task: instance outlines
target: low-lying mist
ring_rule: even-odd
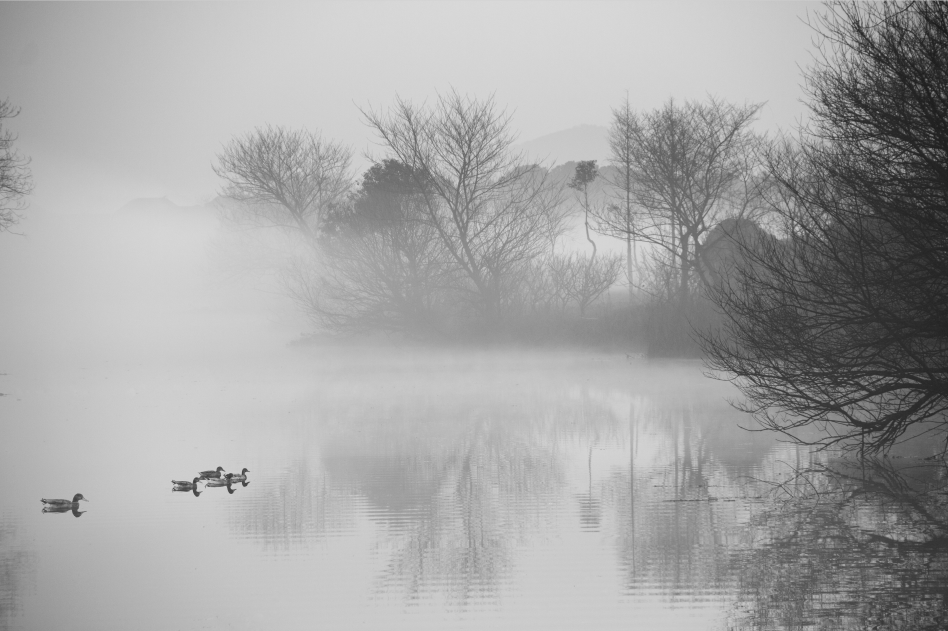
[[[0,291],[3,295],[0,370],[8,372],[21,367],[83,366],[106,361],[137,362],[213,361],[284,345],[306,327],[289,302],[249,279],[223,273],[217,261],[222,229],[215,209],[202,207],[179,208],[167,203],[130,205],[115,213],[96,215],[59,215],[36,209],[18,226],[23,236],[4,234],[0,248]]]

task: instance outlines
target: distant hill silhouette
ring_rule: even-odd
[[[195,205],[185,206],[177,205],[166,197],[159,198],[139,198],[132,200],[125,204],[116,212],[120,215],[134,216],[174,217],[192,215],[210,215],[215,212],[209,205]]]
[[[575,127],[545,135],[528,141],[516,144],[513,149],[523,152],[528,160],[542,161],[547,163],[552,162],[560,164],[571,161],[597,160],[601,168],[606,165],[611,155],[608,140],[608,130],[605,126],[589,125],[580,125]]]

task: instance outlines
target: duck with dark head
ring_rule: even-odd
[[[200,479],[221,479],[221,473],[225,469],[219,465],[215,470],[202,471],[199,473]]]

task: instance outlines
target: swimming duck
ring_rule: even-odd
[[[47,508],[56,509],[63,508],[68,510],[78,506],[79,500],[88,501],[80,492],[74,495],[73,500],[59,499],[48,499],[42,498],[41,501]]]
[[[247,478],[246,473],[249,472],[249,469],[245,468],[239,474],[235,473],[229,473],[224,476],[225,478],[234,482],[244,482]]]
[[[196,477],[191,481],[186,481],[172,480],[175,490],[179,490],[188,491],[197,489],[198,482],[200,478]]]
[[[217,479],[221,478],[221,472],[225,469],[219,465],[216,470],[204,471],[200,472],[200,479]]]

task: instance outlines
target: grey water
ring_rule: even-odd
[[[700,362],[651,361],[621,350],[486,349],[388,344],[287,344],[286,323],[214,292],[202,279],[211,224],[186,239],[149,221],[116,231],[111,218],[91,227],[50,230],[4,253],[6,270],[21,268],[30,280],[6,274],[0,410],[0,629],[290,629],[331,628],[758,629],[945,628],[948,597],[948,474],[934,444],[913,444],[882,458],[858,461],[777,440],[727,403],[738,391],[704,376]],[[215,467],[249,471],[247,484],[174,493],[171,479],[186,480]],[[75,512],[43,513],[40,498],[70,498],[77,492],[89,499]]]

